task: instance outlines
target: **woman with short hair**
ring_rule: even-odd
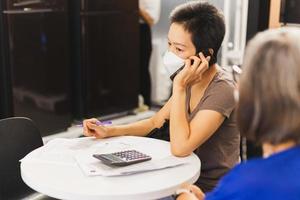
[[[197,1],[190,1],[175,8],[170,15],[171,22],[168,35],[168,50],[163,59],[167,71],[173,80],[173,85],[172,96],[164,106],[152,117],[148,119],[126,125],[118,126],[97,126],[97,119],[89,119],[84,121],[84,134],[87,136],[94,136],[98,138],[102,138],[125,135],[144,136],[148,136],[155,132],[163,132],[157,135],[169,136],[173,155],[181,157],[187,156],[194,152],[197,154],[201,161],[201,173],[200,177],[197,181],[197,185],[206,191],[211,191],[216,185],[221,177],[239,162],[240,148],[240,137],[236,122],[234,112],[236,104],[233,95],[235,84],[231,77],[217,64],[217,55],[222,43],[225,32],[225,27],[224,18],[221,12],[215,7],[207,2]]]

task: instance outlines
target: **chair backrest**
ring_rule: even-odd
[[[12,197],[15,196],[25,194],[31,191],[25,184],[21,179],[20,170],[20,165],[19,160],[21,159],[30,152],[35,149],[42,146],[43,142],[41,137],[40,132],[34,123],[30,119],[21,117],[14,117],[0,120],[0,173],[0,199],[16,199]]]

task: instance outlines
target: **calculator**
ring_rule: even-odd
[[[102,161],[103,163],[107,165],[120,166],[125,166],[142,162],[147,161],[152,159],[150,156],[135,150],[125,150],[127,151],[113,152],[115,153],[105,154],[95,154],[92,156]]]

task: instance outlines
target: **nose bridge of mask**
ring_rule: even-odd
[[[179,68],[183,66],[185,62],[185,60],[181,58],[172,52],[171,51],[167,51],[164,55],[163,59],[163,63],[167,70],[170,75],[176,72]]]

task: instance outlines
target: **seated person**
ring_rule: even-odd
[[[234,82],[217,64],[217,53],[222,43],[225,32],[225,26],[223,16],[215,7],[208,3],[203,3],[199,1],[192,1],[179,6],[173,10],[170,17],[171,23],[168,35],[169,48],[163,59],[167,70],[171,75],[175,71],[184,66],[184,68],[177,74],[173,80],[173,88],[172,95],[166,104],[151,118],[127,125],[117,126],[96,126],[97,119],[89,119],[84,121],[84,134],[87,136],[94,136],[98,138],[102,138],[125,135],[142,136],[147,136],[150,132],[161,127],[167,127],[167,133],[170,137],[171,151],[175,156],[187,156],[194,152],[198,155],[201,161],[201,175],[196,184],[206,191],[212,190],[222,176],[239,162],[239,155],[240,137],[233,112],[236,104],[234,100],[233,94],[235,86]],[[169,120],[169,123],[164,121]]]
[[[242,75],[239,89],[238,123],[241,133],[246,135],[246,137],[263,146],[264,158],[255,159],[241,164],[236,167],[222,179],[218,185],[212,192],[205,195],[201,190],[195,186],[186,186],[186,191],[178,197],[178,200],[193,200],[197,199],[214,200],[228,199],[233,200],[265,200],[269,199],[276,200],[300,200],[300,106],[300,29],[292,28],[281,28],[283,29],[271,30],[258,34],[248,45],[244,62],[244,74]],[[190,189],[194,193],[189,193]]]

